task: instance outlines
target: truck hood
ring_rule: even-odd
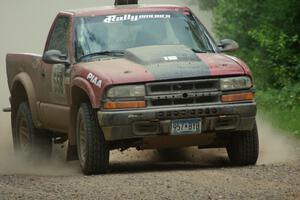
[[[169,80],[193,78],[239,75],[244,75],[245,73],[244,67],[240,64],[238,60],[223,54],[211,53],[204,53],[196,54],[191,50],[184,46],[178,45],[166,45],[162,46],[150,46],[127,49],[123,58],[113,58],[109,57],[91,62],[77,64],[75,68],[80,69],[76,72],[86,76],[90,72],[108,84],[114,84],[131,83]]]

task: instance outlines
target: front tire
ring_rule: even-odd
[[[232,134],[231,138],[227,147],[227,152],[230,160],[233,165],[240,166],[251,165],[255,165],[257,161],[259,152],[259,141],[257,127],[256,122],[252,130],[244,133]]]
[[[37,161],[50,159],[52,151],[52,138],[50,134],[43,130],[37,129],[34,125],[32,118],[31,112],[27,102],[21,102],[18,108],[15,119],[11,119],[15,121],[15,127],[13,127],[14,148],[18,156],[22,157],[26,160],[37,160]]]
[[[87,175],[96,174],[106,173],[108,168],[109,162],[109,148],[108,144],[105,140],[104,136],[98,122],[96,114],[90,104],[86,103],[82,103],[78,109],[76,125],[77,150],[80,163],[83,173]]]

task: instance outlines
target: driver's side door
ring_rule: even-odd
[[[68,105],[68,101],[67,97],[69,92],[70,78],[70,67],[66,66],[63,64],[49,64],[42,62],[40,77],[41,81],[40,100],[42,103],[62,105]],[[48,43],[45,52],[49,50],[59,50],[63,54],[68,56],[69,51],[68,46],[70,35],[70,18],[67,16],[58,16],[55,21],[52,29],[52,33],[50,33]]]
[[[70,67],[63,64],[47,64],[46,62],[42,61],[41,67],[39,68],[40,72],[40,79],[39,81],[40,87],[38,96],[39,100],[39,111],[40,119],[43,125],[46,129],[61,133],[67,133],[69,128],[70,113],[69,102],[68,95],[69,97],[70,75]],[[70,24],[70,16],[61,15],[56,18],[50,32],[44,53],[50,50],[57,50],[68,57],[70,56],[70,51],[69,42],[71,31]]]

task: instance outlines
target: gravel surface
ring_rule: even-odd
[[[138,151],[130,149],[122,153],[117,151],[111,152],[110,172],[106,175],[92,176],[82,176],[78,162],[64,162],[65,149],[55,145],[52,161],[44,163],[28,163],[15,159],[12,148],[12,142],[9,126],[9,115],[1,116],[1,123],[5,126],[0,135],[0,200],[29,199],[54,199],[82,199],[86,200],[105,199],[183,199],[191,200],[197,199],[300,199],[300,140],[290,138],[285,134],[273,128],[273,124],[265,123],[264,118],[259,118],[258,123],[260,139],[260,156],[256,166],[244,167],[230,167],[225,149],[200,150],[196,148],[185,149],[168,158],[159,156],[157,151]]]
[[[299,182],[300,174],[300,168],[299,164],[261,166],[240,168],[207,167],[191,164],[173,164],[168,167],[164,166],[163,168],[170,168],[173,170],[161,170],[160,164],[142,166],[136,171],[134,166],[128,167],[129,171],[115,172],[107,175],[86,177],[84,176],[44,176],[6,175],[1,177],[0,185],[1,193],[1,199],[108,199],[296,199],[300,199],[300,186]],[[149,170],[140,170],[144,168]]]
[[[143,151],[139,152],[132,149],[122,153],[115,151],[111,153],[111,169],[109,173],[105,175],[93,176],[86,176],[82,175],[78,166],[78,162],[64,163],[59,156],[50,164],[42,164],[38,165],[28,164],[20,164],[23,171],[18,168],[14,167],[15,173],[0,175],[0,200],[7,199],[128,199],[243,199],[300,199],[300,145],[295,145],[291,148],[299,154],[291,160],[282,162],[264,164],[264,158],[261,159],[256,166],[246,167],[230,167],[225,151],[220,149],[212,150],[199,150],[195,148],[191,148],[183,150],[172,159],[161,158],[156,151]]]

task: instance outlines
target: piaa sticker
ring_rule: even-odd
[[[92,73],[89,73],[87,76],[87,80],[91,82],[93,84],[99,87],[100,89],[102,85],[102,80],[100,80],[97,76]]]

